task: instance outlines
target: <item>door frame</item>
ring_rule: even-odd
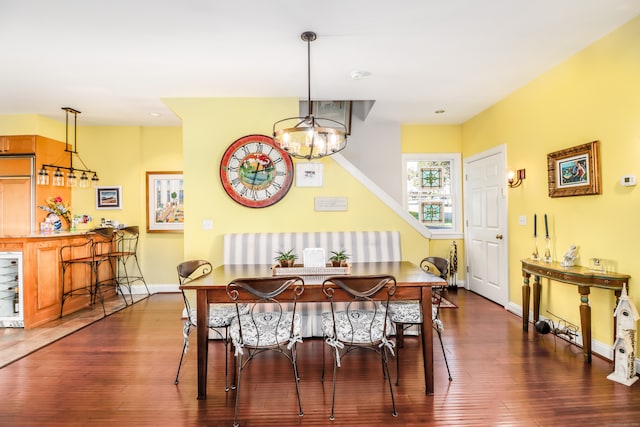
[[[464,211],[464,236],[465,242],[469,242],[469,233],[467,225],[467,209],[470,202],[466,188],[467,182],[466,177],[469,164],[484,158],[498,154],[504,174],[504,178],[501,190],[504,201],[503,209],[499,213],[504,228],[503,235],[504,249],[507,259],[499,273],[504,282],[503,306],[506,310],[510,302],[509,281],[509,253],[508,198],[506,174],[506,145],[502,144],[486,150],[464,158],[463,165],[463,183],[464,187],[463,191],[464,197],[463,205]],[[469,273],[469,264],[471,256],[471,246],[465,243],[465,289],[470,290]]]

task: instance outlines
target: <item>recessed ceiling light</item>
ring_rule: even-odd
[[[439,110],[435,110],[436,115],[437,114],[441,114],[445,113],[445,110],[443,109],[437,109]]]
[[[350,73],[352,79],[357,80],[359,80],[363,78],[371,75],[371,73],[367,71],[363,71],[355,70]]]
[[[149,114],[153,117],[157,117],[156,118],[161,116],[161,114],[156,112],[152,112]]]

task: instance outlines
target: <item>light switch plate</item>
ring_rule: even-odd
[[[526,217],[526,215],[520,215],[519,218],[519,225],[524,226],[526,226],[527,222]]]

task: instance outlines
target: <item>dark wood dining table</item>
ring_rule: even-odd
[[[433,336],[431,322],[432,286],[446,285],[445,281],[439,277],[424,271],[417,265],[407,261],[393,262],[355,263],[350,266],[349,275],[366,275],[387,274],[395,276],[397,284],[395,300],[419,300],[422,306],[423,324],[422,346],[424,370],[425,393],[431,396],[434,392],[433,357]],[[242,277],[264,277],[273,275],[271,265],[222,265],[215,268],[207,280],[192,282],[180,288],[196,291],[197,305],[197,339],[198,399],[206,399],[207,391],[208,343],[209,335],[208,326],[209,304],[231,302],[226,292],[226,285],[234,279]],[[298,298],[298,302],[326,302],[327,300],[321,289],[321,283],[305,283],[304,293]],[[280,301],[285,301],[289,298],[285,293]],[[348,301],[345,295],[343,301]]]

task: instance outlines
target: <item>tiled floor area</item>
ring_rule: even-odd
[[[0,368],[25,356],[41,348],[104,317],[101,305],[96,303],[94,306],[79,311],[36,328],[26,330],[22,328],[0,328]],[[125,305],[121,296],[113,296],[105,301],[105,309],[108,315],[121,310]],[[147,298],[147,294],[133,294],[134,303]]]

